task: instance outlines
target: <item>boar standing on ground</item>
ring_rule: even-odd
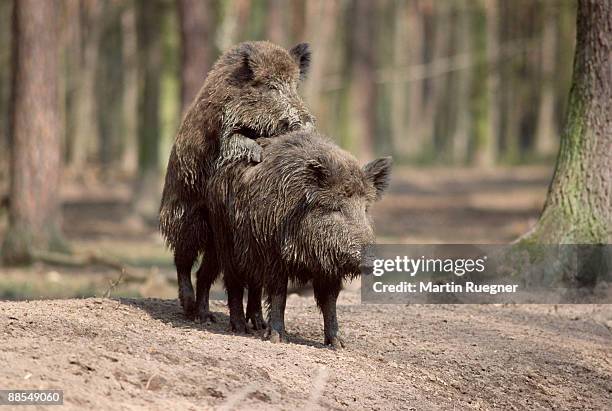
[[[350,154],[313,132],[298,131],[271,139],[261,139],[260,143],[264,148],[262,163],[252,166],[242,162],[219,170],[207,183],[207,195],[210,221],[218,255],[219,267],[223,272],[227,291],[232,329],[248,332],[243,306],[243,287],[263,287],[269,307],[267,334],[272,342],[284,340],[284,313],[289,279],[301,285],[312,280],[315,299],[323,314],[325,343],[337,347],[343,347],[336,315],[336,301],[344,280],[353,278],[359,274],[362,247],[375,241],[368,207],[380,197],[387,186],[390,174],[391,158],[383,158],[373,161],[362,168]],[[199,277],[197,282],[210,283],[211,278]]]
[[[197,284],[198,313],[191,278],[191,269],[198,255],[202,255],[202,263],[198,271],[209,270],[214,273],[218,272],[215,250],[216,239],[211,236],[207,206],[204,200],[203,189],[206,182],[219,166],[240,159],[256,162],[261,160],[261,147],[253,140],[259,137],[271,137],[292,130],[312,128],[313,120],[297,93],[298,81],[305,76],[310,60],[310,53],[307,43],[300,44],[287,51],[268,42],[246,42],[238,45],[221,56],[208,75],[201,90],[185,115],[170,155],[160,209],[160,230],[174,255],[179,287],[179,298],[185,314],[190,320],[199,315],[201,321],[214,319],[209,310],[208,299],[210,284]],[[261,291],[253,287],[249,291],[249,299],[254,301],[248,316],[261,318]],[[223,156],[219,155],[221,144],[225,146]]]

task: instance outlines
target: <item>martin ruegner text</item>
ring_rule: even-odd
[[[374,292],[379,293],[470,293],[489,294],[494,295],[500,293],[516,293],[519,285],[497,284],[476,284],[472,282],[467,282],[464,284],[456,284],[453,282],[440,284],[429,282],[409,282],[403,281],[393,284],[385,284],[381,282],[375,282],[373,285]]]

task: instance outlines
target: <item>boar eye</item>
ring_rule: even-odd
[[[268,82],[264,79],[256,79],[251,83],[252,87],[262,90],[272,90],[277,89],[275,85],[269,82]]]
[[[341,212],[341,206],[338,204],[331,204],[329,208],[331,212]]]

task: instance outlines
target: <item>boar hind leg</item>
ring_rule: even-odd
[[[336,349],[344,348],[344,342],[340,335],[336,310],[336,303],[341,287],[341,281],[327,282],[326,281],[320,282],[313,282],[314,295],[317,303],[323,315],[324,321],[324,327],[325,345],[329,345]]]
[[[246,317],[248,322],[250,320],[252,325],[255,330],[262,330],[266,328],[266,322],[264,321],[261,302],[262,292],[261,286],[255,284],[248,287],[248,303],[247,301]]]
[[[195,295],[191,280],[191,270],[197,257],[197,252],[181,250],[176,250],[174,254],[174,260],[177,271],[177,275],[179,291],[179,299],[185,315],[187,319],[195,320],[196,314],[196,308]]]
[[[210,289],[219,274],[219,270],[216,253],[214,249],[208,249],[204,251],[202,258],[202,262],[197,272],[196,301],[198,309],[198,315],[202,324],[208,321],[216,322],[216,318],[210,310],[209,305],[209,297]]]
[[[248,333],[250,332],[246,322],[244,311],[243,302],[244,286],[242,283],[231,278],[231,274],[225,273],[225,281],[228,297],[228,303],[230,314],[230,326],[232,331],[240,333]]]
[[[267,294],[269,308],[268,323],[266,336],[271,342],[276,343],[286,341],[285,336],[284,315],[287,296],[287,280],[286,278],[272,284],[268,284],[266,292]]]

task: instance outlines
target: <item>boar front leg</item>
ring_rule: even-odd
[[[266,322],[264,321],[261,302],[262,292],[261,286],[258,284],[251,284],[248,288],[248,300],[247,304],[246,315],[247,321],[251,321],[252,325],[255,330],[262,330],[266,328]]]
[[[262,161],[263,148],[255,141],[247,137],[237,133],[235,133],[221,139],[220,155],[219,158],[218,166],[223,166],[228,163],[245,159],[250,162],[258,163]]]
[[[174,259],[177,272],[177,276],[179,292],[179,299],[185,315],[187,319],[194,320],[196,315],[196,306],[195,295],[191,280],[191,269],[197,257],[197,253],[191,250],[177,249],[174,254]]]
[[[328,282],[324,281],[318,282],[314,280],[313,285],[315,299],[323,315],[324,321],[324,341],[325,345],[329,345],[336,349],[344,348],[345,345],[340,333],[337,319],[336,306],[337,299],[342,286],[341,281]]]
[[[197,273],[196,300],[200,322],[204,323],[208,321],[216,322],[216,318],[210,310],[209,305],[209,297],[210,289],[219,274],[219,267],[217,262],[217,258],[214,248],[208,247],[203,251],[202,261]]]
[[[266,335],[272,343],[286,342],[285,334],[284,317],[287,295],[287,277],[279,279],[272,284],[272,280],[267,286],[268,303],[269,307],[268,325]]]
[[[230,314],[230,326],[232,331],[242,333],[248,333],[250,332],[247,325],[244,312],[243,301],[244,286],[242,282],[238,281],[229,273],[225,273],[225,281],[228,297],[228,303]]]

